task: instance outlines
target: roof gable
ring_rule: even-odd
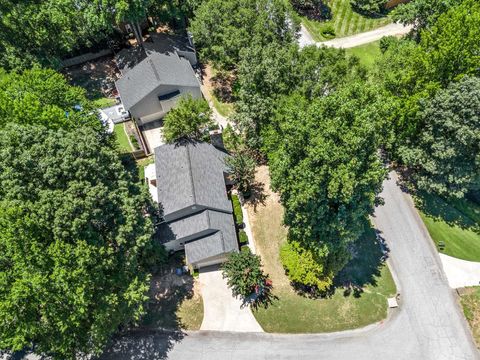
[[[199,87],[199,83],[191,66],[187,59],[181,58],[175,53],[168,53],[164,54],[158,53],[151,53],[116,82],[116,87],[120,94],[124,106],[128,110],[161,86],[170,85],[182,87]]]

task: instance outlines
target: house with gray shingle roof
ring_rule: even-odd
[[[165,144],[155,149],[155,179],[146,179],[149,184],[155,183],[158,194],[158,201],[163,220],[162,224],[158,227],[157,238],[170,251],[185,250],[187,262],[196,268],[203,267],[223,262],[229,252],[238,251],[238,243],[233,214],[232,204],[227,195],[228,169],[224,161],[228,154],[208,143],[202,142],[189,142],[180,144]]]
[[[140,50],[143,60],[130,67],[126,66],[122,72],[122,77],[115,83],[125,109],[130,112],[131,116],[136,120],[139,126],[161,119],[170,109],[174,107],[182,95],[190,94],[194,98],[202,98],[200,84],[189,60],[175,51],[161,53],[156,51],[144,52]]]

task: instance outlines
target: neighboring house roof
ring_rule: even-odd
[[[231,204],[227,196],[224,173],[227,169],[224,160],[227,155],[210,144],[202,142],[189,142],[180,144],[166,144],[155,149],[155,162],[159,203],[165,222],[158,227],[157,236],[162,243],[173,241],[180,241],[185,244],[185,248],[187,259],[190,263],[194,263],[238,250],[237,239]]]
[[[210,144],[201,142],[182,144],[165,144],[155,149],[158,197],[162,207],[164,218],[170,221],[175,212],[189,207],[196,206],[198,211],[204,208],[208,208],[226,212],[232,212],[232,207],[226,192],[224,175],[227,171],[224,159],[227,154],[219,150]]]
[[[163,54],[154,52],[150,54],[116,82],[116,86],[122,100],[123,104],[128,111],[144,98],[162,85],[170,85],[186,87],[199,87],[199,83],[191,66],[188,60],[180,57],[175,53],[167,53]]]
[[[158,33],[151,33],[149,39],[143,43],[143,47],[138,46],[129,48],[123,49],[115,56],[115,61],[123,76],[148,56],[154,53],[159,53],[163,54],[181,52],[190,52],[195,53],[195,49],[191,46],[187,37],[172,34]]]

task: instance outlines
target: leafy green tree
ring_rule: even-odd
[[[452,83],[447,89],[439,91],[433,98],[422,101],[421,108],[417,115],[422,129],[414,143],[408,143],[401,147],[400,152],[406,165],[415,171],[415,178],[419,188],[446,196],[463,197],[466,192],[480,189],[480,79],[475,77],[465,77],[457,83]]]
[[[101,132],[102,126],[92,105],[85,96],[85,90],[79,87],[70,86],[62,75],[53,70],[35,68],[21,73],[10,73],[0,72],[0,125],[4,126],[7,123],[30,124],[41,125],[51,129],[73,129],[82,126],[89,126]]]
[[[309,98],[325,95],[333,91],[338,87],[356,78],[365,78],[365,71],[359,66],[358,60],[346,58],[345,51],[331,48],[311,46],[299,50],[298,45],[282,46],[274,42],[265,46],[252,46],[242,51],[237,73],[239,90],[238,99],[236,103],[236,111],[233,119],[245,137],[249,146],[258,149],[262,146],[261,130],[269,122],[277,103],[279,97],[297,91]]]
[[[190,29],[193,34],[195,42],[199,49],[202,59],[213,62],[216,67],[230,69],[234,68],[239,61],[241,50],[249,47],[253,44],[261,47],[273,42],[283,45],[294,43],[299,26],[295,22],[290,3],[285,0],[234,0],[230,1],[216,0],[206,0],[195,10],[195,17],[191,24]]]
[[[361,13],[366,14],[372,16],[377,16],[381,14],[385,11],[385,6],[388,0],[350,0],[350,3],[355,10]]]
[[[315,252],[317,259],[321,259],[323,273],[320,279],[325,283],[345,265],[349,258],[348,244],[357,239],[363,231],[364,224],[368,217],[372,213],[386,173],[377,155],[380,139],[382,114],[374,105],[378,98],[378,89],[369,87],[359,81],[325,96],[308,101],[302,100],[302,95],[290,96],[281,103],[273,122],[264,134],[272,179],[272,187],[280,192],[281,201],[285,208],[284,222],[289,228],[289,239],[300,243],[303,247]]]
[[[231,288],[233,296],[240,296],[244,302],[249,302],[256,307],[260,302],[265,304],[270,300],[271,285],[267,275],[262,270],[261,260],[260,256],[253,254],[249,251],[242,251],[240,252],[234,252],[229,255],[228,259],[222,266],[222,276],[227,279],[227,285]]]
[[[153,220],[155,216],[147,192],[123,166],[114,148],[107,147],[95,131],[85,127],[73,131],[49,130],[43,127],[7,124],[0,132],[0,348],[14,351],[34,346],[36,353],[49,355],[59,359],[75,359],[82,355],[99,353],[112,334],[120,328],[139,320],[149,285],[149,276],[143,265],[152,246]]]
[[[56,0],[42,0],[38,1],[1,1],[0,6],[0,66],[8,69],[27,68],[34,64],[39,64],[51,67],[59,67],[60,59],[75,48],[90,45],[106,37],[113,29],[113,23],[109,23],[111,9],[96,1],[82,0],[75,1],[71,0],[60,1]]]
[[[177,106],[168,112],[164,119],[164,124],[163,133],[165,140],[169,143],[171,143],[181,139],[196,140],[202,140],[205,136],[209,128],[213,126],[213,122],[211,119],[211,110],[207,102],[202,99],[194,99],[190,96],[181,98],[177,105]]]
[[[281,248],[280,257],[283,265],[287,272],[289,278],[292,283],[311,288],[316,292],[324,292],[332,286],[333,282],[333,274],[324,271],[323,259],[326,254],[318,253],[318,249],[314,249],[313,251],[302,246],[302,244],[296,241],[287,241]]]
[[[230,169],[232,178],[240,192],[248,193],[250,187],[254,180],[255,176],[255,170],[256,164],[254,159],[244,151],[235,154],[225,159],[226,164]]]
[[[394,20],[406,25],[413,25],[415,31],[417,34],[421,30],[429,27],[436,22],[439,16],[449,10],[453,6],[461,2],[461,0],[414,0],[416,1],[411,1],[405,4],[400,4],[393,12],[393,18]]]

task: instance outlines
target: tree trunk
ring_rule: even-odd
[[[132,23],[134,22],[130,23],[132,28],[134,32],[134,34],[138,44],[139,45],[143,47],[143,38],[141,28],[139,23],[138,22]]]

